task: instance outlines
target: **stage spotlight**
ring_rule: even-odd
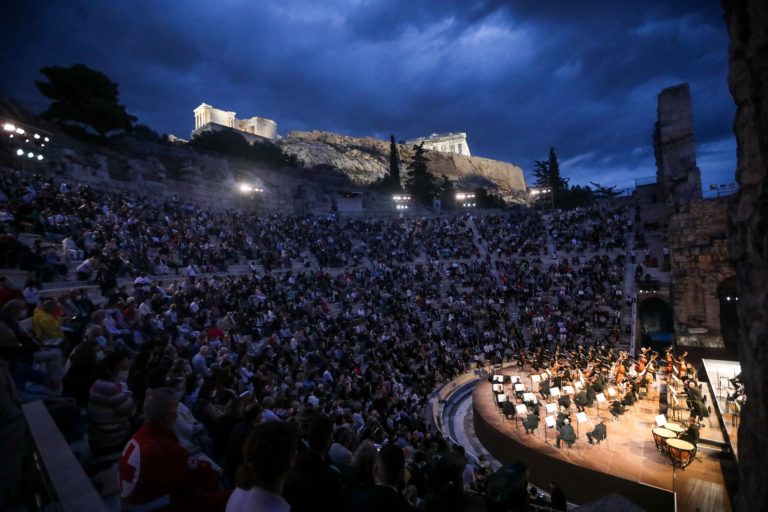
[[[49,138],[48,137],[44,137],[44,141],[47,142],[49,142]]]
[[[6,123],[3,126],[4,131],[13,132],[16,130],[15,124],[14,126],[12,123]]]
[[[19,148],[16,152],[17,156],[23,156],[24,154],[24,150]]]
[[[21,135],[25,134],[25,130],[23,128],[17,127],[15,131],[16,133]]]
[[[34,157],[34,153],[32,152],[30,152],[27,154],[28,158],[32,158]]]
[[[44,157],[42,154],[38,154],[40,155],[37,155],[37,159],[40,161],[41,161],[45,158]]]
[[[34,139],[40,139],[40,135],[36,133],[34,135]]]

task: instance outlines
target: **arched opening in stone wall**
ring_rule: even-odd
[[[669,304],[663,299],[656,297],[650,297],[640,301],[639,312],[639,324],[641,336],[641,345],[650,347],[657,351],[661,351],[672,342],[673,332],[673,319],[672,310]]]
[[[739,298],[737,294],[736,281],[734,276],[723,281],[718,285],[717,292],[719,301],[720,317],[720,328],[724,344],[731,344],[735,345],[738,341],[739,325],[737,311],[738,302]]]

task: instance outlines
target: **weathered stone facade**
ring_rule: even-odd
[[[654,150],[657,169],[657,182],[663,186],[668,202],[672,201],[671,205],[702,198],[700,171],[697,166],[690,91],[688,84],[681,84],[663,90],[658,97],[658,118],[653,136]]]
[[[715,199],[694,201],[680,205],[681,211],[670,216],[668,230],[671,269],[671,295],[677,345],[714,346],[723,346],[721,334],[719,285],[735,275],[728,251],[726,218],[728,197]]]
[[[733,510],[760,510],[768,501],[768,436],[765,429],[768,424],[768,142],[768,28],[768,6],[764,0],[722,0],[730,38],[729,53],[730,66],[729,87],[737,107],[734,129],[737,142],[737,178],[740,188],[729,214],[729,231],[730,253],[735,265],[739,298],[738,312],[740,328],[739,353],[743,380],[748,398],[742,413],[738,437],[739,463],[739,482]]]

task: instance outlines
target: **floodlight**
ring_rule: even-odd
[[[49,142],[49,138],[48,137],[44,137],[44,141],[47,142]]]
[[[22,149],[17,149],[16,154],[19,156],[23,156],[24,154],[24,150]]]
[[[19,127],[14,131],[18,134],[24,134],[25,132],[26,131],[22,128]]]
[[[6,123],[3,126],[4,131],[13,132],[16,130],[15,124],[14,126],[12,123]]]
[[[30,152],[27,154],[28,158],[32,158],[34,157],[34,153],[32,152]]]
[[[34,139],[40,139],[40,135],[36,133],[34,135]]]
[[[242,184],[240,185],[239,186],[239,190],[244,193],[246,193],[252,191],[252,187],[246,184]]]
[[[40,155],[37,155],[37,159],[40,161],[41,161],[45,158],[44,157],[42,154],[38,154]]]

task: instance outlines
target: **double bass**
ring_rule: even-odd
[[[683,354],[677,362],[678,366],[677,365],[677,370],[678,376],[681,380],[687,378],[687,366],[685,360],[686,355],[687,357],[687,351],[683,353]]]

